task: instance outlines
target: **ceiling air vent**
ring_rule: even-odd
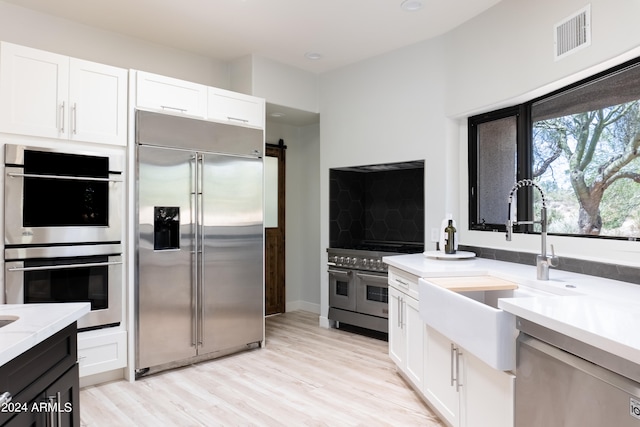
[[[554,26],[554,42],[555,60],[561,59],[568,55],[588,46],[591,44],[591,16],[590,4]]]

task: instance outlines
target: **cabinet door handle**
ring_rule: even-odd
[[[401,278],[395,278],[396,282],[397,282],[405,287],[407,287],[407,288],[411,285],[407,282],[404,282],[406,281],[399,279]]]
[[[456,350],[454,344],[452,343],[449,345],[451,346],[450,355],[450,384],[453,388],[454,385],[455,379],[455,372],[454,368],[455,358],[454,354]]]
[[[0,406],[1,406],[12,401],[12,396],[9,392],[5,392],[0,395]]]
[[[72,132],[73,134],[77,134],[77,105],[78,104],[74,103],[72,109]]]
[[[182,113],[186,113],[188,109],[175,107],[170,106],[162,105],[160,107],[161,109],[165,109],[177,111]]]
[[[248,123],[249,121],[248,119],[244,119],[236,117],[227,116],[227,119],[230,121],[238,121],[244,123]]]
[[[56,424],[57,418],[56,420],[55,412],[51,408],[55,408],[56,404],[55,399],[56,401],[56,396],[47,396],[46,398],[48,405],[47,404],[48,408],[47,407],[48,413],[48,427],[52,427],[56,426]],[[60,426],[60,424],[57,425],[58,426]]]
[[[60,123],[60,133],[64,134],[65,132],[65,101],[63,101],[60,107],[60,118],[61,116]]]
[[[460,387],[464,386],[463,385],[460,380],[460,356],[462,356],[462,353],[458,350],[460,349],[456,348],[456,391],[458,392],[460,391]]]

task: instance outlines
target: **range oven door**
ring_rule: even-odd
[[[332,268],[328,269],[329,279],[329,306],[332,307],[352,311],[356,311],[356,291],[355,278],[352,270]]]
[[[122,240],[121,232],[123,187],[122,176],[124,157],[121,153],[106,155],[84,152],[63,152],[52,149],[29,147],[7,144],[5,148],[5,245],[29,245],[74,244],[92,242],[118,242]]]
[[[379,317],[388,318],[388,280],[386,274],[380,274],[359,272],[355,274],[357,279],[356,285],[357,293],[357,311],[363,313]]]
[[[84,330],[117,325],[121,322],[122,312],[122,258],[120,245],[95,245],[88,246],[6,249],[4,254],[8,259],[5,263],[5,282],[6,302],[10,304],[24,304],[78,302],[90,302],[91,311],[78,320],[78,328]]]

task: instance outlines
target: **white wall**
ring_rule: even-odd
[[[632,30],[638,26],[637,19],[640,14],[640,2],[633,0],[539,0],[534,2],[526,0],[504,0],[481,15],[457,28],[445,36],[447,51],[447,93],[446,112],[448,116],[460,117],[498,106],[512,104],[514,99],[531,99],[531,94],[548,91],[547,86],[563,79],[576,80],[574,75],[625,53],[640,45],[640,32]],[[556,62],[553,56],[553,29],[554,25],[590,3],[591,4],[592,30],[592,41],[591,46]]]
[[[445,93],[444,89],[445,75],[443,42],[437,39],[404,48],[372,59],[321,75],[320,82],[320,130],[321,140],[320,163],[320,227],[321,231],[319,263],[325,267],[327,259],[325,249],[328,245],[328,229],[329,169],[334,167],[416,160],[425,159],[425,230],[438,226],[446,211],[445,179],[451,172],[446,169],[446,159],[455,154],[447,149],[445,143],[449,130],[457,134],[457,129],[450,127],[444,114]],[[320,277],[321,291],[321,324],[325,324],[328,307],[328,283],[327,274],[324,267]]]
[[[502,233],[469,232],[468,228],[467,171],[467,138],[466,119],[469,115],[525,101],[640,55],[640,32],[634,31],[640,11],[640,2],[633,0],[592,0],[592,46],[555,63],[553,57],[553,25],[587,5],[587,0],[553,0],[503,0],[494,7],[438,39],[421,43],[323,75],[320,82],[321,144],[320,162],[321,208],[320,264],[326,265],[325,247],[328,243],[328,171],[331,167],[426,158],[425,205],[425,242],[429,241],[431,227],[439,227],[440,218],[450,211],[458,221],[461,243],[516,251],[539,252],[540,240],[534,236],[514,236],[513,242],[506,242]],[[640,266],[640,243],[634,242],[551,237],[558,255]],[[321,324],[327,324],[328,293],[326,272],[321,272]]]
[[[87,60],[125,68],[137,69],[191,81],[207,85],[225,88],[230,87],[228,64],[209,58],[150,43],[145,41],[82,25],[0,1],[0,40]]]
[[[320,275],[319,252],[320,227],[319,192],[320,188],[319,171],[319,125],[300,127],[267,122],[266,131],[266,142],[275,143],[282,138],[286,147],[286,244],[285,249],[286,267],[286,310],[290,311],[300,309],[320,313],[320,286],[318,280]]]
[[[252,95],[267,99],[269,103],[315,113],[318,113],[318,78],[315,74],[291,67],[253,54],[252,59],[253,72],[252,77]]]

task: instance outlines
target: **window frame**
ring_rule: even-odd
[[[531,140],[531,126],[529,110],[529,104],[522,104],[474,116],[468,118],[468,166],[469,226],[469,230],[476,230],[498,232],[506,232],[506,223],[486,223],[479,218],[478,205],[478,172],[479,168],[478,161],[478,125],[510,117],[516,117],[516,173],[515,182],[531,174],[532,168],[530,160],[532,155]],[[529,211],[533,205],[532,193],[525,187],[517,200],[518,221],[527,219],[525,213]],[[514,228],[514,231],[528,231],[530,227],[521,225]],[[508,194],[504,194],[505,212],[507,208]]]
[[[509,117],[515,116],[517,129],[516,138],[516,175],[514,183],[522,179],[532,179],[533,171],[532,159],[533,155],[533,148],[532,133],[533,125],[531,111],[534,104],[550,98],[555,97],[584,85],[594,82],[633,66],[640,66],[640,56],[590,76],[541,96],[520,104],[468,117],[468,224],[469,230],[478,231],[506,232],[506,224],[494,224],[482,223],[479,217],[477,195],[478,179],[478,125],[484,123]],[[536,216],[533,210],[533,187],[525,187],[518,190],[517,205],[517,221],[532,221]],[[549,233],[550,235],[613,240],[640,240],[633,237],[561,233]],[[532,225],[519,225],[514,227],[513,232],[540,234],[534,230]],[[507,206],[508,194],[505,194],[505,213]]]

